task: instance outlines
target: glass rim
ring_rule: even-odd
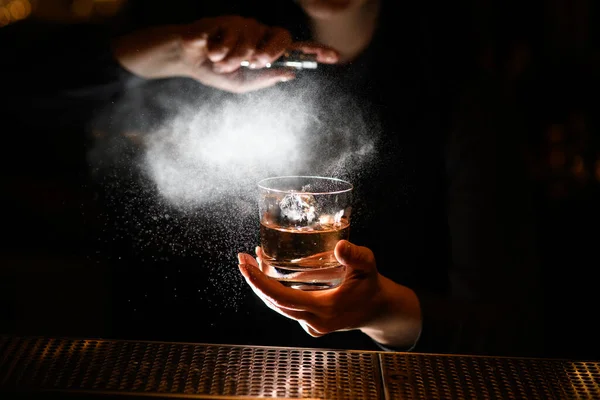
[[[354,186],[349,182],[339,178],[312,175],[285,175],[283,176],[275,176],[262,179],[257,184],[260,189],[278,193],[287,193],[294,192],[294,190],[275,189],[271,187],[265,186],[266,183],[284,179],[310,179],[324,181],[332,181],[348,186],[342,189],[329,191],[303,191],[298,193],[315,195],[332,194],[338,194],[350,192],[353,190]]]

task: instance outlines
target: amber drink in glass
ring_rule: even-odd
[[[351,183],[336,178],[313,176],[282,176],[263,179],[259,183],[260,243],[263,253],[261,268],[265,274],[278,280],[284,285],[301,290],[319,290],[335,288],[341,284],[345,275],[345,267],[338,262],[334,254],[334,248],[340,239],[349,239],[352,196],[353,187]]]

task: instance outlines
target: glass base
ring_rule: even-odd
[[[324,268],[302,269],[303,270],[284,268],[263,264],[262,267],[264,273],[268,276],[277,280],[285,286],[296,289],[308,291],[325,290],[336,288],[342,284],[346,273],[346,268],[342,264],[334,267]]]

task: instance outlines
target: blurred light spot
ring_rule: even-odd
[[[595,172],[596,178],[599,182],[600,180],[600,159],[597,159],[595,165]]]
[[[94,8],[94,0],[74,0],[71,6],[71,11],[75,16],[85,18],[89,17],[92,13]]]
[[[108,16],[112,16],[116,14],[121,8],[125,0],[94,0],[95,8],[95,12],[99,15],[107,17]]]
[[[31,2],[28,0],[17,0],[23,5],[25,12],[25,18],[29,17],[32,13],[33,6]]]
[[[125,0],[22,0],[0,0],[0,27],[4,26],[33,15],[36,19],[40,20],[64,22],[79,22],[82,20],[100,20],[106,18],[115,16],[122,8],[127,1]]]
[[[31,6],[28,0],[14,0],[8,4],[8,7],[13,20],[16,21],[21,20],[26,18],[30,15],[31,11]]]
[[[143,135],[138,132],[130,131],[123,133],[123,136],[130,140],[132,142],[136,144],[143,144]]]
[[[29,0],[11,0],[13,1],[0,0],[0,27],[5,26],[11,23],[27,18],[31,14],[32,10],[32,6]]]
[[[3,26],[8,25],[11,21],[11,15],[7,8],[5,7],[0,7],[0,27]]]

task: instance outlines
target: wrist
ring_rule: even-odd
[[[422,325],[420,304],[416,293],[411,289],[405,286],[398,284],[383,276],[379,275],[380,287],[381,289],[379,299],[376,304],[375,317],[366,324],[360,330],[377,342],[385,346],[399,348],[412,348],[420,336]]]

